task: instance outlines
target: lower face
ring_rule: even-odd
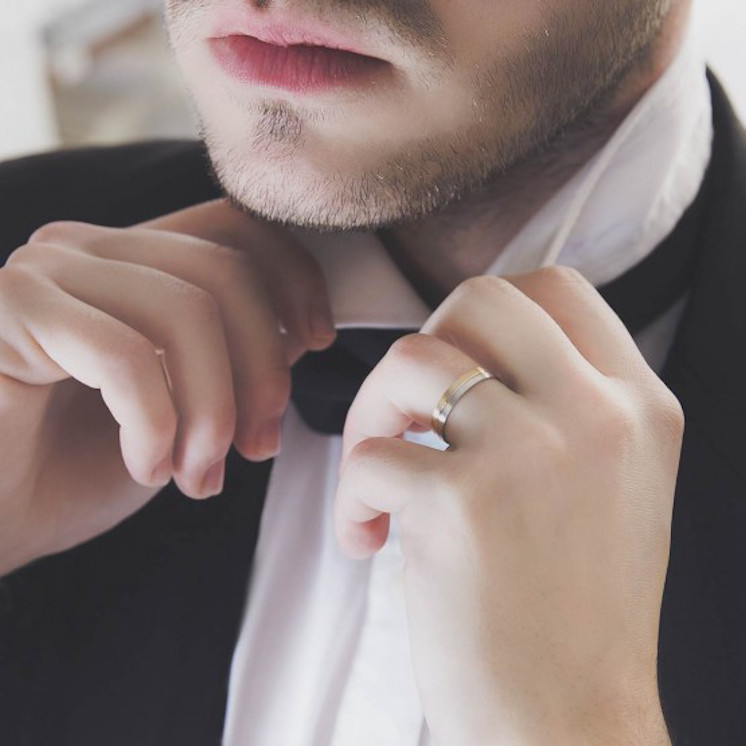
[[[306,0],[167,0],[167,19],[172,46],[196,109],[214,169],[225,191],[235,203],[266,219],[317,229],[377,229],[423,218],[501,177],[510,167],[544,148],[560,130],[591,112],[618,84],[629,67],[651,43],[671,0]],[[295,30],[316,29],[303,46],[295,45]],[[269,41],[253,40],[253,32]],[[353,52],[328,49],[333,45]]]

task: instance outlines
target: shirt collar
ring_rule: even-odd
[[[575,267],[596,286],[609,282],[645,258],[672,229],[696,196],[710,158],[712,138],[712,111],[704,60],[692,25],[685,42],[668,69],[640,100],[608,143],[536,213],[483,274],[513,274],[532,271],[549,263]],[[325,275],[336,328],[419,328],[432,313],[387,253],[377,236],[371,232],[342,232],[320,233],[293,227],[292,232],[318,260]],[[560,231],[566,237],[559,246],[555,245]]]

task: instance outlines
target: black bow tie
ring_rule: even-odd
[[[292,399],[305,422],[313,429],[323,434],[341,434],[348,410],[362,383],[397,338],[420,330],[416,328],[385,329],[351,328],[339,330],[334,344],[325,351],[306,353],[292,369]],[[630,333],[634,336],[665,312],[686,293],[696,266],[698,239],[702,213],[709,195],[710,171],[698,195],[672,233],[645,258],[613,281],[597,288],[600,294],[623,321]]]

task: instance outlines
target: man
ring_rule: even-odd
[[[710,83],[688,35],[689,2],[560,0],[550,3],[432,2],[268,2],[171,0],[166,9],[173,47],[201,120],[210,163],[233,209],[220,201],[195,144],[164,143],[36,157],[2,166],[5,265],[2,271],[3,496],[0,540],[4,584],[1,727],[8,743],[225,744],[735,744],[744,742],[743,586],[744,446],[742,251],[746,228],[739,202],[746,185],[746,145],[721,89]]]

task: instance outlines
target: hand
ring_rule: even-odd
[[[679,402],[646,363],[623,324],[590,283],[574,270],[555,267],[520,276],[472,278],[461,284],[430,317],[419,333],[398,339],[362,385],[347,418],[333,522],[341,548],[351,558],[371,557],[387,539],[390,512],[397,512],[404,564],[404,582],[413,664],[427,722],[438,745],[610,744],[633,728],[632,744],[668,743],[658,698],[656,663],[660,611],[669,554],[673,500],[685,420]],[[434,404],[456,378],[480,364],[500,379],[481,382],[458,401],[444,428],[450,447],[445,452],[400,439],[404,430],[428,430]],[[640,737],[638,719],[651,716],[651,727]]]
[[[219,199],[130,228],[114,229],[73,222],[50,223],[36,231],[25,245],[13,252],[0,272],[0,476],[0,573],[38,557],[73,546],[108,529],[149,501],[172,478],[187,497],[203,498],[220,492],[225,458],[232,443],[244,457],[262,461],[277,452],[280,421],[290,396],[290,367],[306,349],[324,349],[335,337],[323,273],[314,258],[285,232],[247,217]]]

